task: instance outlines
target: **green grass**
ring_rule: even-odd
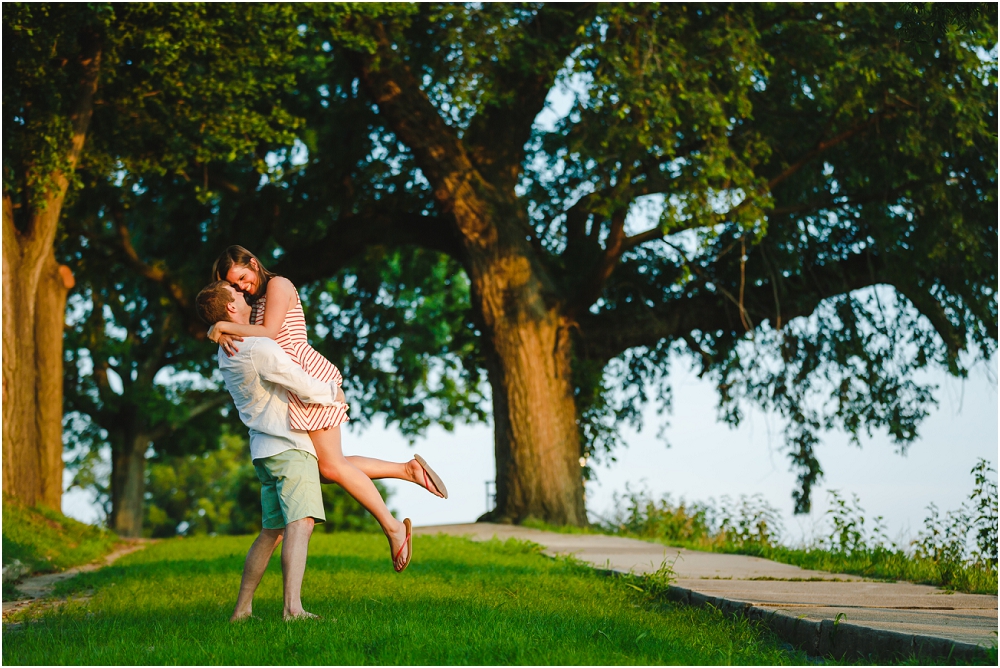
[[[527,520],[522,526],[558,533],[615,535],[694,550],[755,556],[812,570],[859,575],[871,579],[891,581],[905,581],[942,587],[966,593],[996,595],[998,591],[997,570],[983,564],[942,562],[916,557],[903,551],[883,548],[868,548],[848,553],[816,548],[805,549],[751,542],[736,542],[725,540],[724,536],[701,536],[696,540],[677,540],[661,536],[652,536],[593,525],[587,527],[557,526],[536,520]]]
[[[922,584],[928,584],[973,594],[998,594],[997,569],[987,568],[980,564],[941,563],[928,559],[917,558],[902,551],[880,548],[862,550],[847,554],[818,549],[796,549],[786,547],[748,544],[741,546],[723,546],[715,549],[719,551],[752,555],[813,570],[860,575],[868,578],[895,581],[901,580]]]
[[[633,492],[617,499],[613,518],[579,531],[622,536],[695,550],[756,556],[813,570],[860,575],[866,578],[927,584],[974,594],[997,594],[998,585],[994,543],[992,559],[988,547],[995,542],[996,526],[992,527],[992,542],[987,527],[978,519],[972,522],[968,508],[958,513],[950,513],[942,520],[932,506],[933,515],[925,521],[926,536],[923,532],[905,549],[885,539],[881,518],[867,518],[867,525],[876,528],[865,531],[866,519],[856,497],[849,503],[835,491],[831,491],[834,508],[826,513],[831,522],[830,535],[804,546],[792,546],[780,543],[780,513],[760,497],[742,497],[737,504],[726,500],[720,508],[713,503],[674,503],[668,495],[656,501],[646,492]],[[996,506],[995,486],[985,492],[978,488],[970,498],[984,497],[983,506]],[[551,531],[561,529],[534,521],[530,526]],[[970,552],[967,541],[971,534],[980,547]]]
[[[118,538],[112,533],[90,525],[84,524],[46,508],[26,508],[4,498],[2,510],[2,542],[3,564],[7,565],[17,559],[30,568],[32,573],[40,573],[60,571],[72,566],[90,562],[110,552],[119,542]]]
[[[166,540],[124,558],[107,568],[79,576],[63,584],[56,593],[93,596],[34,614],[27,610],[10,620],[21,625],[3,630],[4,664],[263,664],[685,664],[792,664],[806,662],[805,654],[786,651],[778,639],[767,630],[747,622],[730,620],[715,611],[677,606],[617,579],[604,577],[572,560],[554,560],[540,555],[536,546],[518,541],[478,543],[447,536],[417,536],[414,542],[415,560],[403,575],[392,572],[384,537],[364,534],[315,534],[311,545],[303,598],[306,608],[325,617],[320,621],[281,622],[280,560],[273,558],[253,605],[257,619],[233,625],[227,622],[237,591],[243,559],[253,537],[223,537]]]

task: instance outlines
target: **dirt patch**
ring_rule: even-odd
[[[9,615],[40,603],[41,607],[48,607],[63,602],[63,600],[47,600],[57,583],[71,578],[80,573],[93,571],[111,564],[121,557],[145,548],[153,540],[147,539],[130,539],[103,558],[91,563],[71,568],[62,572],[38,575],[25,578],[17,586],[18,591],[24,594],[25,598],[14,601],[3,601],[2,619],[6,620]]]

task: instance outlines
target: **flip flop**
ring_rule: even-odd
[[[419,455],[414,455],[414,458],[423,469],[425,487],[430,491],[431,482],[442,495],[442,498],[447,499],[448,493],[445,485],[439,476],[429,466],[425,460]]]
[[[409,564],[412,558],[412,526],[410,518],[406,518],[403,522],[406,529],[406,535],[402,545],[396,554],[394,560],[398,560],[402,553],[409,543],[410,547],[408,551],[406,560],[401,567],[394,567],[397,572],[403,572]]]

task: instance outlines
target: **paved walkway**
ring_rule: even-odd
[[[475,540],[518,538],[544,545],[548,554],[570,554],[601,569],[642,574],[654,571],[665,561],[672,564],[678,580],[670,595],[691,605],[709,603],[730,612],[740,612],[763,620],[783,638],[816,654],[867,654],[886,652],[974,655],[976,646],[996,648],[998,627],[997,596],[962,594],[924,585],[867,581],[858,576],[812,571],[755,557],[693,551],[637,540],[604,535],[555,533],[508,525],[474,524],[415,527],[415,533],[465,535]]]

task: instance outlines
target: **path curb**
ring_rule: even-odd
[[[818,621],[795,617],[783,612],[754,605],[749,603],[709,596],[681,587],[671,586],[667,593],[669,599],[697,607],[711,606],[731,617],[742,617],[763,623],[784,640],[810,654],[820,656],[831,655],[837,658],[887,661],[908,656],[923,658],[946,658],[971,662],[987,660],[986,649],[979,646],[938,637],[907,634],[893,631],[875,629],[846,622],[837,623],[830,620]]]
[[[754,605],[750,603],[706,595],[683,587],[671,585],[665,595],[669,600],[694,607],[711,607],[732,618],[741,617],[764,624],[783,640],[813,656],[832,656],[839,659],[887,662],[911,656],[924,659],[945,659],[990,665],[986,647],[939,637],[909,634],[892,631],[875,629],[846,622],[820,621],[796,617],[781,611]],[[632,576],[632,574],[613,569],[594,569],[603,574],[612,577]]]

